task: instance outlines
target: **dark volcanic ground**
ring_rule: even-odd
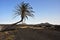
[[[39,29],[18,29],[17,33],[16,34],[16,40],[60,40],[60,32],[52,30],[48,30],[44,29],[46,30],[42,29],[41,30]]]
[[[38,29],[26,28],[19,28],[16,30],[3,32],[0,32],[0,40],[60,40],[60,32],[58,31],[45,29]]]

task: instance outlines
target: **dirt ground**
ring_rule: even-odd
[[[45,29],[38,29],[26,28],[18,28],[18,29],[10,31],[0,32],[0,40],[60,40],[60,32],[58,31]]]
[[[60,32],[53,30],[40,29],[17,29],[19,30],[16,34],[16,40],[60,40]]]

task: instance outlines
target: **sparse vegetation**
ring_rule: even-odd
[[[7,30],[7,31],[0,32],[0,40],[22,40],[23,39],[23,40],[59,40],[60,39],[60,31],[56,31],[56,30],[45,29],[46,28],[39,27],[34,25],[21,25],[19,26],[17,25],[16,27],[18,28],[14,30],[10,30],[10,31]],[[24,27],[27,26],[26,28],[23,28],[21,26],[24,26]],[[58,28],[56,28],[58,30]],[[28,26],[29,26],[29,27]],[[57,26],[56,27],[57,27]],[[20,27],[21,27],[21,28]],[[43,39],[44,38],[44,39]]]

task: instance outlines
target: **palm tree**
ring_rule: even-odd
[[[15,24],[22,22],[26,17],[28,20],[28,16],[32,17],[35,16],[31,13],[35,11],[31,10],[34,9],[28,4],[30,3],[25,3],[23,2],[19,5],[18,5],[16,10],[15,13],[16,16],[21,16],[21,20],[13,24],[13,25],[17,25]]]

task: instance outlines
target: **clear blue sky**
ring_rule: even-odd
[[[36,15],[32,18],[27,19],[29,20],[24,21],[29,24],[35,24],[48,22],[52,24],[60,24],[60,0],[0,0],[0,24],[9,24],[14,23],[20,20],[20,19],[21,18],[17,17],[13,19],[14,15],[13,16],[15,8],[17,4],[21,3],[23,1],[29,3],[30,3],[30,4],[33,8],[34,12],[35,11],[34,15]]]

